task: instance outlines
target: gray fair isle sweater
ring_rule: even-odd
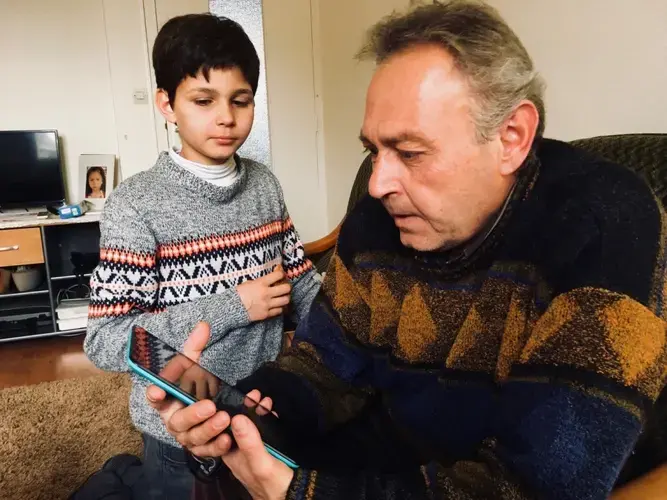
[[[277,358],[283,337],[283,317],[258,322],[251,322],[236,290],[238,284],[267,275],[278,263],[282,265],[292,285],[292,310],[297,321],[307,313],[320,285],[320,278],[304,255],[304,250],[287,211],[280,186],[274,175],[264,165],[237,157],[238,176],[229,187],[216,186],[201,179],[174,163],[167,153],[161,153],[154,167],[123,182],[108,198],[101,221],[100,262],[92,275],[88,330],[83,347],[87,355],[101,370],[128,371],[125,355],[129,335],[134,324],[140,326],[179,351],[196,323],[203,320],[211,325],[211,339],[199,363],[230,384],[250,374],[263,363]],[[130,400],[131,417],[138,429],[177,447],[176,442],[166,431],[157,413],[147,403],[145,396],[146,381],[133,374],[133,387]]]

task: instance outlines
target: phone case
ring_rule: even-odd
[[[168,394],[186,405],[194,404],[198,401],[190,395],[168,381],[161,378],[137,364],[131,358],[131,352],[134,339],[134,332],[132,332],[127,345],[126,356],[126,361],[131,370],[137,374],[143,377],[153,384],[161,388]],[[299,467],[294,461],[266,443],[263,444],[268,453],[292,469],[296,469]],[[229,427],[226,431],[234,442],[234,438]]]

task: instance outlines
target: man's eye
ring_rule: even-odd
[[[411,160],[415,159],[421,155],[421,152],[413,151],[409,151],[399,150],[397,151],[400,157],[404,160]]]
[[[207,106],[212,103],[212,100],[210,99],[196,99],[195,102],[196,105],[201,106]]]
[[[232,104],[238,107],[244,108],[249,106],[252,102],[253,101],[245,101],[239,100],[236,100],[232,101]]]

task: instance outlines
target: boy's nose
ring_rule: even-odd
[[[223,105],[219,107],[217,115],[217,124],[219,125],[230,126],[234,124],[234,115],[233,111],[229,105]]]

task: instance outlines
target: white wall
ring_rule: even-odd
[[[82,153],[117,153],[118,147],[115,126],[111,82],[107,55],[103,6],[101,1],[81,0],[63,0],[56,2],[46,2],[42,0],[0,0],[0,60],[2,64],[2,76],[0,80],[0,129],[58,129],[62,138],[69,200],[78,200],[78,156]]]
[[[84,180],[79,178],[78,155],[88,153],[113,154],[119,158],[119,179],[126,178],[153,165],[157,152],[156,124],[153,117],[151,96],[145,104],[135,104],[132,97],[135,90],[150,91],[143,11],[140,0],[62,0],[55,2],[40,0],[0,0],[0,60],[2,64],[2,77],[0,81],[0,129],[27,129],[56,128],[62,139],[64,165],[68,200],[74,202],[82,199]]]
[[[162,123],[157,120],[153,111],[154,106],[150,78],[150,64],[146,40],[145,20],[141,0],[103,0],[107,45],[108,60],[114,109],[115,127],[118,146],[120,181],[152,166],[160,149],[159,139],[167,137]],[[145,92],[146,100],[139,103],[134,101],[133,94],[137,91]]]
[[[641,132],[667,132],[667,2],[663,0],[573,0],[544,1],[526,0],[487,0],[496,7],[521,38],[547,83],[547,135],[564,140],[607,134]]]
[[[268,0],[263,3],[264,40],[267,81],[272,167],[282,185],[287,205],[296,227],[303,241],[312,241],[325,235],[328,231],[326,209],[326,192],[323,168],[318,157],[317,112],[316,108],[310,0]]]
[[[313,20],[320,52],[316,56],[316,71],[321,77],[321,85],[317,90],[321,93],[323,117],[322,122],[324,138],[324,156],[326,176],[327,208],[327,223],[329,229],[335,228],[345,214],[351,188],[358,169],[364,157],[358,137],[364,114],[366,89],[372,75],[374,64],[370,62],[357,62],[354,57],[360,48],[366,31],[382,17],[397,9],[403,9],[409,4],[407,0],[313,0],[315,16]]]
[[[547,135],[565,140],[602,134],[667,131],[667,0],[561,0],[557,2],[528,0],[486,0],[498,9],[521,38],[547,82]],[[311,0],[319,12],[313,26],[320,40],[315,63],[322,75],[320,91],[322,99],[328,226],[333,228],[344,213],[353,179],[363,157],[357,138],[363,115],[365,92],[373,70],[372,64],[354,62],[353,57],[361,42],[363,32],[388,12],[407,7],[409,0]]]

